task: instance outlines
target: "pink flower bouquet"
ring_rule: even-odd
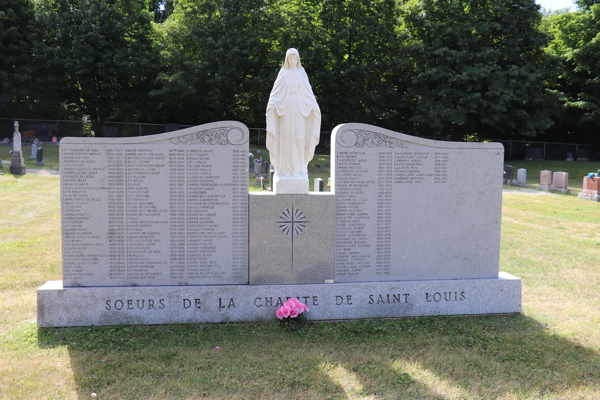
[[[285,302],[276,312],[276,316],[285,326],[289,330],[291,330],[293,326],[299,326],[303,325],[305,321],[305,317],[304,312],[308,312],[308,306],[295,298],[291,298]]]

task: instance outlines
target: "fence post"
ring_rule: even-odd
[[[543,157],[545,160],[546,156],[545,158],[546,148],[546,142],[544,142],[543,153]]]

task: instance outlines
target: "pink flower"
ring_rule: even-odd
[[[221,348],[219,347],[221,346],[216,346],[215,349],[218,353],[219,352]]]
[[[282,312],[283,307],[280,307],[276,312],[276,317],[281,320],[282,319],[284,318],[283,311]]]
[[[287,318],[290,314],[291,312],[291,308],[287,305],[283,304],[285,305],[280,308],[282,308],[282,312],[283,316]]]
[[[299,314],[297,309],[296,308],[292,308],[290,313],[290,317],[292,318],[296,318],[298,315]]]

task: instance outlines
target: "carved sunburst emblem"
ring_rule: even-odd
[[[285,210],[280,214],[279,219],[276,223],[278,224],[280,231],[286,235],[291,236],[291,268],[293,273],[294,259],[294,237],[297,236],[305,231],[307,223],[309,223],[304,212],[296,208],[292,207]]]
[[[301,210],[297,209],[293,207],[287,209],[282,212],[279,218],[278,224],[279,224],[280,231],[287,235],[297,236],[304,231],[308,222],[304,214]]]

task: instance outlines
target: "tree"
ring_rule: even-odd
[[[102,137],[104,121],[111,119],[130,121],[149,118],[154,112],[147,106],[150,100],[148,94],[152,89],[152,81],[157,75],[158,55],[153,46],[152,38],[153,32],[151,23],[152,15],[143,3],[132,0],[95,1],[91,0],[44,0],[40,7],[39,15],[44,24],[45,29],[43,42],[39,47],[40,57],[46,59],[52,68],[62,68],[68,79],[68,85],[64,93],[66,101],[70,99],[74,106],[90,117],[95,134]]]
[[[600,128],[600,4],[592,4],[587,11],[549,15],[545,20],[545,28],[554,38],[547,48],[549,52],[559,57],[561,61],[561,71],[553,88],[561,97],[561,102],[564,106],[564,112],[555,132],[556,135],[568,134],[571,140],[599,142],[598,132]]]
[[[186,124],[228,119],[242,120],[250,124],[264,122],[264,112],[274,73],[276,77],[276,62],[271,56],[273,36],[278,20],[262,0],[204,0],[200,1],[180,1],[173,14],[162,28],[163,40],[162,52],[163,64],[158,80],[161,87],[152,93],[161,100],[163,113],[169,118]]]
[[[413,42],[418,74],[413,78],[410,91],[413,96],[414,112],[413,120],[418,131],[428,134],[449,134],[456,140],[461,140],[469,135],[504,136],[516,133],[530,136],[540,132],[552,125],[550,99],[543,87],[543,82],[550,72],[548,57],[542,49],[548,42],[548,36],[538,30],[540,19],[539,7],[531,0],[516,2],[508,0],[421,0],[408,6],[404,18]]]
[[[30,106],[29,97],[33,88],[33,67],[32,58],[36,32],[35,28],[33,6],[30,0],[0,0],[0,108],[3,114],[13,116],[25,116]]]
[[[319,88],[323,95],[322,107],[324,111],[324,119],[329,129],[340,123],[360,121],[393,128],[390,124],[393,113],[402,108],[403,89],[398,78],[406,67],[406,59],[403,55],[403,46],[396,31],[398,11],[395,1],[389,0],[324,0],[320,16],[324,33],[323,38],[316,39],[324,44],[323,55],[328,64],[325,68],[319,69]]]

